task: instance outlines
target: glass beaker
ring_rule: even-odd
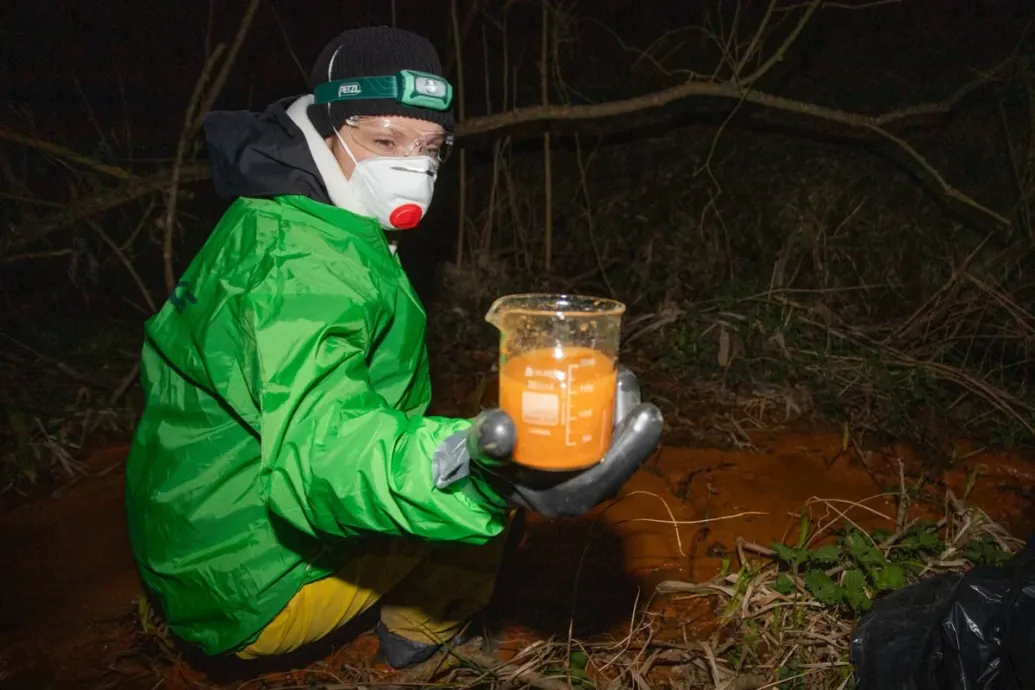
[[[500,331],[499,360],[499,407],[509,414],[516,426],[517,436],[512,458],[518,464],[542,470],[569,471],[591,466],[601,460],[611,442],[621,324],[626,305],[614,300],[589,296],[557,294],[519,294],[501,297],[492,304],[484,319]]]

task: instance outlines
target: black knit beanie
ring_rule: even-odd
[[[437,51],[427,39],[411,32],[386,26],[376,26],[346,31],[334,39],[322,50],[310,73],[309,84],[311,90],[326,82],[354,78],[392,75],[402,70],[422,71],[445,78]],[[440,111],[404,105],[392,99],[371,99],[333,102],[329,104],[310,105],[307,112],[312,123],[322,137],[330,137],[350,116],[375,115],[396,115],[420,119],[439,124],[448,131],[453,131],[454,121],[452,110]]]

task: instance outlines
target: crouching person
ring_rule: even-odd
[[[142,383],[147,402],[128,457],[126,499],[130,540],[140,573],[172,633],[210,655],[230,654],[249,659],[283,654],[324,637],[376,605],[381,609],[377,632],[385,660],[398,669],[424,660],[455,637],[492,596],[510,513],[519,506],[551,516],[580,515],[614,494],[655,449],[661,431],[660,413],[630,392],[610,450],[598,465],[576,475],[537,476],[508,462],[515,425],[501,410],[488,410],[474,420],[424,416],[430,397],[424,311],[395,254],[392,235],[416,227],[428,209],[440,166],[452,145],[452,89],[428,40],[402,30],[378,27],[344,32],[324,49],[311,72],[311,93],[275,102],[262,113],[214,112],[203,123],[216,189],[232,203],[160,311],[147,321],[142,356]]]

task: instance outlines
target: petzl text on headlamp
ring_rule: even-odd
[[[314,89],[315,104],[324,104],[340,101],[382,99],[391,99],[407,106],[436,110],[445,110],[450,107],[453,97],[453,87],[447,80],[436,75],[412,70],[404,70],[394,75],[374,77],[360,77],[323,83]]]

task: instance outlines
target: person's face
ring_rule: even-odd
[[[448,144],[445,131],[441,126],[424,120],[398,116],[366,116],[351,118],[338,130],[340,137],[348,146],[357,161],[378,157],[405,157],[426,155],[440,161],[446,156]],[[347,179],[351,179],[355,165],[337,137],[333,135],[326,140]]]

